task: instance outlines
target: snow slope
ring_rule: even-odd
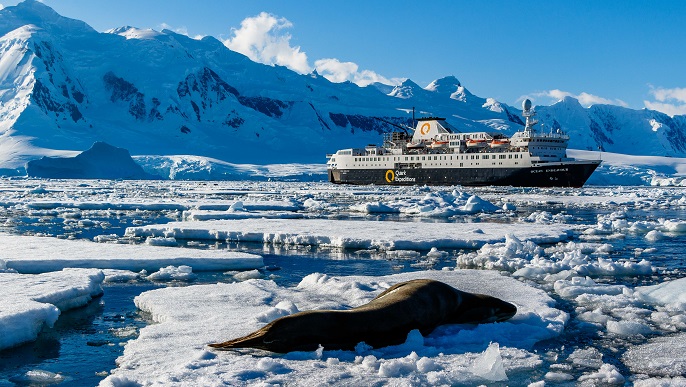
[[[373,117],[382,117],[391,122],[408,124],[411,120],[411,108],[416,105],[420,115],[443,115],[460,130],[503,131],[510,134],[523,126],[519,110],[490,98],[475,97],[455,76],[442,77],[424,88],[409,80],[391,89],[372,85],[362,88],[350,83],[334,84],[317,74],[301,75],[282,67],[261,65],[227,48],[213,36],[197,40],[167,30],[153,31],[124,26],[101,34],[80,21],[63,17],[37,0],[29,0],[0,11],[0,168],[11,171],[21,167],[29,160],[59,152],[83,150],[99,140],[130,151],[132,155],[193,155],[235,163],[271,164],[278,163],[322,163],[325,155],[338,149],[380,142],[382,133],[393,130],[392,126]],[[686,151],[686,118],[679,116],[671,118],[658,112],[600,105],[584,108],[571,98],[549,107],[538,107],[544,129],[561,127],[571,134],[570,147],[633,154],[683,156]]]

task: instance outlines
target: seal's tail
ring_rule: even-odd
[[[223,350],[229,350],[235,348],[248,348],[267,349],[264,340],[264,333],[261,329],[246,336],[227,341],[220,343],[214,343],[208,344],[208,346],[216,349]]]

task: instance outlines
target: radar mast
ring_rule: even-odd
[[[532,103],[530,99],[525,99],[522,104],[523,110],[522,114],[526,119],[524,131],[525,136],[533,136],[535,133],[534,125],[535,125],[539,122],[534,118],[536,114],[535,110],[532,109]]]

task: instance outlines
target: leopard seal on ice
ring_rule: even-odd
[[[425,337],[441,324],[470,324],[502,322],[516,315],[517,309],[515,305],[491,296],[465,292],[439,281],[427,279],[417,279],[396,284],[380,294],[367,304],[347,310],[317,310],[305,311],[276,319],[262,328],[245,336],[224,342],[209,344],[210,347],[221,350],[227,350],[239,348],[254,348],[280,353],[295,351],[314,351],[321,345],[328,350],[353,350],[358,343],[363,342],[375,348],[401,344],[405,342],[410,331],[417,328]]]

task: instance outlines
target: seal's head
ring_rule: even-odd
[[[489,323],[506,321],[515,315],[517,311],[517,307],[510,303],[488,295],[467,293],[461,292],[462,300],[457,310],[450,316],[450,323],[463,324]]]

